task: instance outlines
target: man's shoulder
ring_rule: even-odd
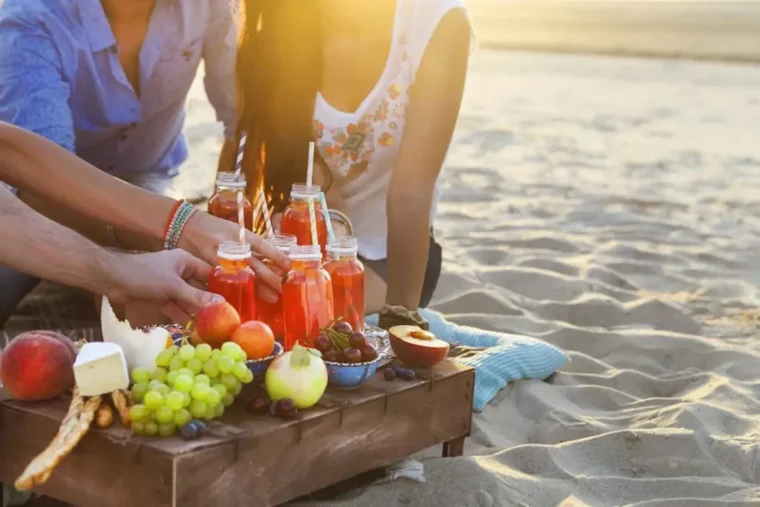
[[[57,19],[62,20],[71,19],[75,16],[76,8],[76,0],[0,0],[0,22],[16,22],[20,24],[31,26],[41,26],[53,19]]]

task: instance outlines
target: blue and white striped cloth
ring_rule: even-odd
[[[522,379],[535,379],[544,380],[569,361],[569,357],[560,349],[546,342],[530,337],[484,330],[455,324],[446,320],[442,314],[431,310],[421,309],[420,313],[429,321],[429,330],[441,340],[461,346],[482,348],[486,349],[466,357],[456,357],[452,359],[474,368],[476,377],[474,390],[473,409],[480,412],[509,382]],[[375,313],[367,317],[367,324],[377,325],[378,317]]]

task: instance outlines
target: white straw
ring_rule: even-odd
[[[306,181],[307,187],[311,187],[313,182],[313,169],[314,161],[315,143],[310,141],[309,146],[309,150],[307,172],[307,179]]]
[[[330,241],[335,241],[335,234],[331,223],[330,216],[325,197],[324,192],[320,192],[320,197],[319,195],[323,216],[325,221],[328,234]]]
[[[274,236],[274,232],[268,207],[265,194],[262,189],[260,192],[260,204],[262,212],[264,217],[267,235],[271,240]]]

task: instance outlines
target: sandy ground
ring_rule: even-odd
[[[553,506],[574,495],[575,505],[760,505],[758,442],[760,435],[760,346],[757,339],[760,227],[760,145],[755,138],[760,122],[760,69],[746,66],[581,56],[560,56],[483,50],[474,57],[458,129],[446,163],[446,186],[436,225],[445,248],[445,271],[434,306],[461,323],[540,337],[569,351],[573,361],[550,384],[531,380],[510,385],[476,420],[463,459],[434,458],[437,449],[425,453],[427,484],[400,481],[355,491],[330,506]],[[199,86],[193,92],[188,130],[194,156],[184,175],[185,187],[199,193],[209,187],[219,133]]]

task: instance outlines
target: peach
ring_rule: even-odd
[[[225,301],[218,301],[207,305],[203,307],[194,316],[195,328],[200,339],[213,347],[220,347],[224,342],[229,341],[231,337],[241,324],[240,316],[233,306]]]
[[[73,343],[67,337],[47,331],[31,331],[18,336],[7,346],[0,357],[0,380],[5,388],[14,398],[22,400],[42,400],[54,398],[74,386],[73,364],[76,356]]]
[[[411,367],[418,368],[429,368],[443,361],[447,356],[449,349],[448,343],[438,339],[431,333],[416,326],[406,325],[400,325],[389,328],[389,335],[391,347],[396,356],[404,363]]]

